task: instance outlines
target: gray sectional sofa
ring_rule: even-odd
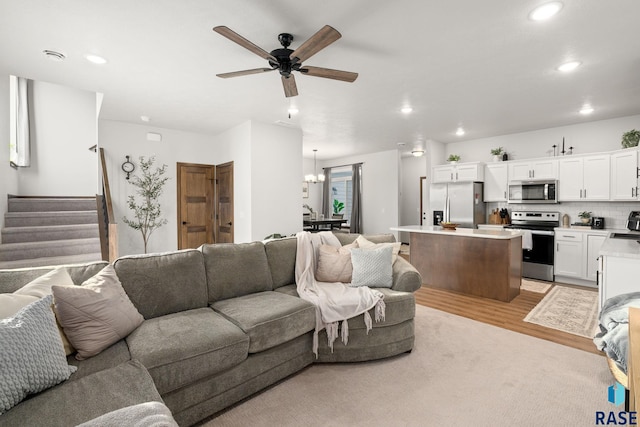
[[[382,289],[386,306],[386,320],[375,324],[372,331],[367,335],[362,315],[349,320],[349,344],[336,343],[333,352],[328,349],[325,332],[321,333],[318,360],[312,352],[312,337],[315,326],[315,307],[297,296],[294,274],[297,243],[295,237],[260,243],[206,245],[197,250],[123,257],[114,262],[114,268],[128,296],[146,320],[128,336],[94,357],[81,361],[69,356],[68,361],[79,368],[68,381],[31,397],[0,416],[0,426],[56,425],[67,426],[77,425],[114,410],[149,401],[164,402],[180,425],[192,425],[277,382],[315,362],[353,362],[385,358],[409,351],[413,348],[415,303],[413,292],[421,286],[421,277],[411,265],[400,257],[394,264],[392,289]],[[13,292],[30,281],[48,272],[51,268],[0,270],[0,293]],[[80,284],[103,268],[106,262],[67,267],[75,283]],[[395,241],[393,235],[366,236],[375,243]],[[358,235],[336,234],[343,245],[353,242]]]

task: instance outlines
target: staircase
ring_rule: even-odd
[[[0,260],[0,269],[70,264],[102,260],[101,252],[97,211],[95,198],[48,198],[14,197],[10,196],[8,200],[8,211],[5,215],[5,228],[1,229]]]

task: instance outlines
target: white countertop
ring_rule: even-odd
[[[409,226],[390,227],[391,231],[397,231],[415,233],[434,234],[464,237],[470,237],[496,239],[510,239],[518,237],[522,235],[522,232],[518,230],[498,230],[462,228],[458,228],[454,230],[446,230],[439,226],[430,226],[413,225]]]
[[[640,259],[640,244],[635,239],[615,239],[608,237],[604,242],[600,248],[599,255],[604,256],[609,256],[627,258]],[[629,230],[608,230],[610,231],[614,231],[618,233],[629,233]]]
[[[572,232],[587,233],[596,235],[600,235],[607,236],[611,232],[616,232],[623,233],[629,230],[607,229],[592,229],[589,227],[557,227],[553,229],[556,232],[563,232],[567,231]]]

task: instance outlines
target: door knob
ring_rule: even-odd
[[[231,226],[232,224],[232,222],[228,222],[227,225]]]
[[[183,220],[182,225],[186,225],[189,223],[185,221],[184,222]]]

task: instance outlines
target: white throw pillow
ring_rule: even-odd
[[[76,367],[68,365],[61,339],[56,326],[54,315],[51,309],[52,297],[49,295],[26,306],[12,317],[0,320],[0,414],[6,412],[21,401],[28,395],[42,391],[68,379],[71,374],[76,371]]]
[[[368,249],[374,249],[383,247],[387,247],[387,246],[392,248],[392,262],[395,263],[401,248],[401,242],[374,243],[368,240],[364,236],[359,236],[356,240],[359,248]]]
[[[336,247],[329,245],[321,245],[318,249],[318,260],[315,280],[322,282],[338,282],[347,283],[351,282],[352,274],[351,249],[357,248],[357,243],[354,243],[340,247]]]
[[[111,345],[126,337],[144,321],[143,317],[129,299],[121,284],[113,267],[109,265],[80,286],[72,287],[63,287],[53,286],[53,293],[55,300],[55,309],[64,331],[69,340],[77,351],[76,359],[81,360],[94,356]]]
[[[351,256],[353,267],[353,272],[351,284],[352,287],[366,286],[371,287],[380,287],[391,288],[393,283],[392,253],[394,249],[390,246],[386,246],[374,249],[352,249]]]

